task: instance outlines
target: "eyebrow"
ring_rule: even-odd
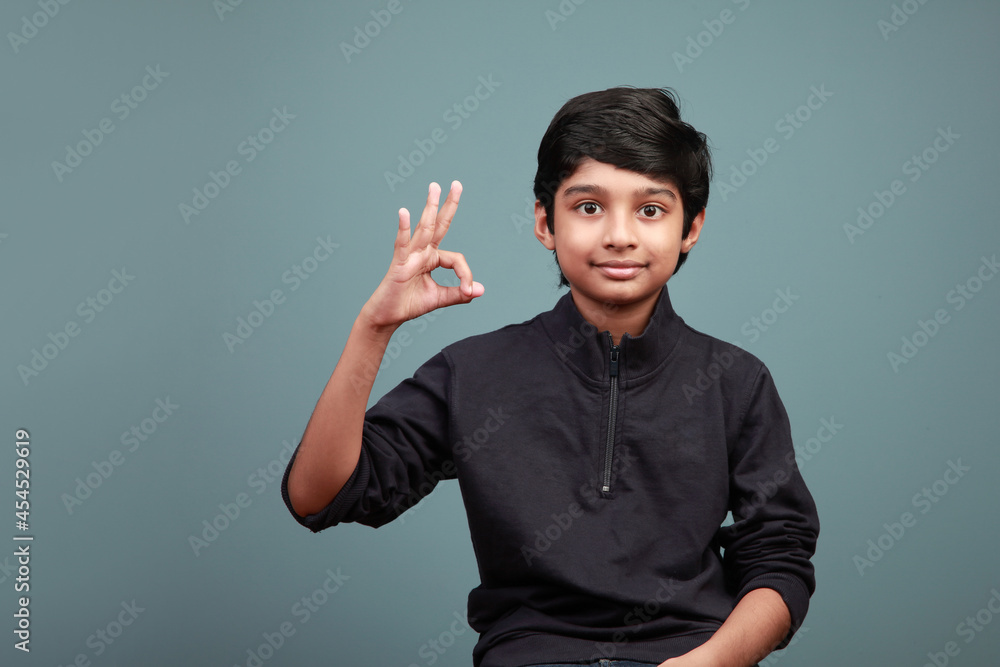
[[[564,192],[564,197],[569,197],[578,194],[590,194],[606,196],[609,192],[601,186],[594,184],[578,184],[567,188]],[[675,202],[677,201],[677,196],[673,190],[663,187],[648,187],[636,189],[632,194],[637,197],[642,197],[660,195],[665,195]]]

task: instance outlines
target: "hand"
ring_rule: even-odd
[[[438,246],[447,232],[458,205],[463,186],[454,180],[444,206],[438,211],[440,187],[437,183],[430,183],[427,201],[416,230],[411,239],[409,212],[406,208],[399,209],[399,225],[392,262],[386,275],[362,310],[362,314],[375,329],[393,329],[404,322],[436,309],[460,303],[467,303],[485,292],[484,285],[473,281],[472,273],[462,253],[440,250]],[[439,267],[453,269],[460,281],[460,286],[443,286],[436,283],[431,276],[431,271]]]

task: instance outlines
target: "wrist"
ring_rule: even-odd
[[[362,308],[355,322],[355,330],[372,340],[379,341],[388,341],[401,323],[386,323],[378,321],[374,316],[372,311],[371,302],[368,300]]]

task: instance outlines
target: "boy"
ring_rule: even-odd
[[[766,367],[750,353],[689,328],[672,309],[666,285],[700,237],[712,168],[706,138],[682,120],[671,91],[621,87],[575,97],[557,113],[541,141],[535,185],[535,236],[555,254],[562,283],[571,288],[552,309],[527,321],[450,344],[365,412],[374,376],[391,334],[401,323],[443,306],[469,302],[485,293],[461,254],[438,249],[457,209],[462,186],[456,181],[439,212],[439,187],[432,183],[418,227],[410,238],[408,211],[401,209],[392,265],[358,317],[282,481],[282,495],[295,519],[315,532],[347,520],[377,527],[399,516],[444,479],[458,478],[482,581],[469,595],[469,623],[481,635],[473,654],[475,667],[516,667],[547,664],[637,665],[747,667],[788,642],[804,617],[815,585],[811,557],[819,530],[815,505],[797,469],[787,416]],[[436,266],[455,270],[460,286],[440,287],[429,276]],[[735,523],[721,528],[730,510]]]

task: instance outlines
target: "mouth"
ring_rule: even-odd
[[[609,261],[594,265],[603,273],[610,278],[622,280],[632,278],[640,272],[644,265],[634,261]]]

